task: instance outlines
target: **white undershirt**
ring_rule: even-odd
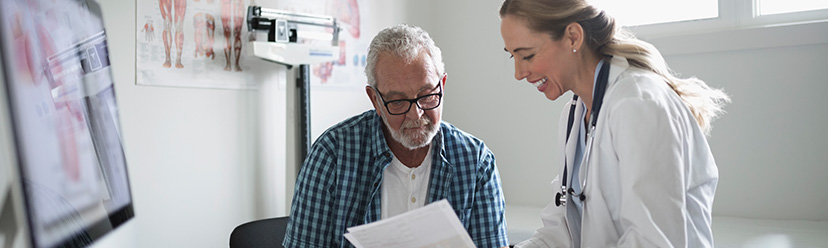
[[[392,155],[392,162],[385,168],[383,176],[381,197],[382,201],[381,206],[381,218],[384,219],[422,207],[426,201],[432,161],[431,154],[430,148],[424,160],[418,167],[410,168],[400,162],[397,157]]]

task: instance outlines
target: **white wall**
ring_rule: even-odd
[[[104,247],[226,247],[230,233],[235,226],[254,218],[254,178],[257,161],[257,109],[257,91],[139,86],[135,84],[135,1],[128,1],[101,1],[115,81],[116,95],[120,106],[121,122],[136,216],[123,229],[117,230],[95,246]]]
[[[527,83],[514,80],[513,62],[505,51],[500,34],[500,22],[497,12],[502,0],[435,1],[425,14],[432,22],[428,29],[443,52],[448,77],[445,89],[444,119],[482,139],[495,154],[500,173],[507,204],[518,205],[545,206],[554,194],[549,183],[557,172],[558,165],[554,164],[553,142],[556,138],[558,116],[563,105],[562,101],[551,102]],[[570,98],[565,96],[560,99]]]
[[[725,107],[728,113],[715,122],[710,143],[718,163],[721,177],[713,212],[717,215],[756,218],[809,220],[828,220],[828,213],[824,207],[828,202],[828,180],[823,179],[828,173],[828,153],[823,151],[828,145],[828,133],[821,128],[828,125],[828,98],[823,96],[828,90],[828,81],[824,75],[828,46],[824,24],[807,26],[785,27],[680,37],[653,41],[658,46],[669,47],[666,59],[673,69],[686,76],[698,76],[714,87],[722,87],[733,97],[733,103]],[[443,51],[449,77],[446,88],[444,119],[483,139],[495,153],[502,178],[507,204],[543,207],[554,195],[549,183],[559,171],[552,148],[556,139],[557,119],[569,94],[563,96],[556,102],[551,102],[526,83],[515,81],[513,63],[504,51],[499,31],[498,9],[502,0],[456,0],[452,1],[430,1],[431,7],[418,15],[431,21],[426,27]]]
[[[256,201],[269,190],[258,188],[260,177],[256,174],[269,169],[261,167],[260,157],[267,159],[259,152],[261,131],[260,103],[267,103],[258,91],[141,86],[135,85],[135,0],[125,1],[101,1],[115,78],[127,159],[135,205],[136,217],[122,228],[97,243],[96,247],[227,247],[230,234],[234,227],[247,221],[266,217],[273,209],[260,209],[268,204]],[[312,133],[317,136],[327,127],[350,116],[371,108],[362,87],[355,87],[349,90],[329,91],[314,91],[312,95]],[[406,16],[404,3],[394,1],[366,0],[360,11],[372,11],[375,20],[363,20],[363,34],[372,37],[382,28],[401,22]],[[293,92],[289,90],[285,96],[286,108],[292,108]],[[292,191],[293,179],[288,175],[288,190]],[[286,132],[291,135],[295,130],[289,125]],[[335,99],[334,104],[320,100]],[[296,149],[288,144],[288,153]]]
[[[828,54],[828,22],[788,27],[775,27],[762,30],[746,30],[686,37],[687,40],[667,39],[653,40],[654,44],[665,47],[666,59],[675,70],[687,76],[696,76],[716,87],[723,87],[732,97],[733,103],[726,107],[728,113],[714,123],[713,135],[709,139],[719,166],[720,182],[713,214],[757,218],[807,220],[828,220],[828,212],[824,206],[828,201],[828,195],[824,191],[828,186],[824,176],[828,174],[828,153],[823,151],[828,145],[828,132],[820,128],[828,125],[828,99],[823,95],[828,89],[828,81],[825,77],[825,58]],[[728,41],[707,45],[698,45],[716,39]],[[744,44],[745,49],[730,47],[728,43]],[[693,53],[682,53],[680,48],[698,50]]]

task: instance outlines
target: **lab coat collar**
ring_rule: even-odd
[[[618,77],[625,71],[629,68],[629,63],[626,57],[619,56],[613,56],[610,60],[610,66],[611,64],[610,71],[608,77],[608,86],[607,93],[605,93],[605,99],[608,93],[613,86],[617,81]]]

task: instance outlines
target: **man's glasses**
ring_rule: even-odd
[[[431,94],[421,96],[414,99],[404,99],[388,101],[385,101],[381,93],[375,88],[374,89],[380,97],[384,104],[389,114],[394,115],[400,115],[405,114],[410,111],[412,105],[416,104],[419,109],[425,110],[429,110],[437,108],[441,104],[442,92],[442,79],[433,90],[441,90],[437,93]]]

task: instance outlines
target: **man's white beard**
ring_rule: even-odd
[[[439,123],[432,123],[431,120],[424,115],[422,115],[419,120],[413,121],[408,120],[403,123],[399,130],[392,129],[384,115],[382,118],[386,125],[394,140],[400,143],[405,147],[412,150],[426,146],[430,144],[434,136],[437,134]],[[413,130],[403,131],[407,128],[412,128],[421,127],[425,125],[426,130],[411,131]]]

